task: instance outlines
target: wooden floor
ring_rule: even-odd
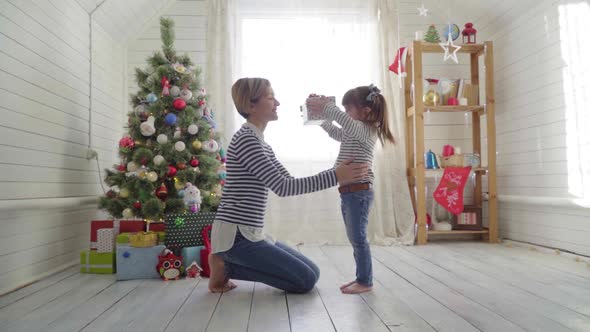
[[[575,261],[570,257],[520,248],[471,242],[454,242],[415,247],[373,247],[373,256],[375,288],[373,292],[360,295],[342,295],[337,286],[352,278],[354,269],[350,246],[301,246],[300,250],[320,266],[322,274],[316,290],[304,295],[287,294],[259,283],[239,282],[237,290],[221,295],[208,293],[206,280],[184,280],[167,282],[155,280],[116,282],[114,276],[79,274],[76,269],[70,269],[0,298],[0,331],[133,331],[137,332],[158,331],[360,331],[364,332],[399,331],[590,331],[590,270],[588,263]]]

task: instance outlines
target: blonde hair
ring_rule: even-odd
[[[240,78],[232,85],[232,98],[235,106],[239,114],[243,117],[247,119],[249,115],[247,112],[251,103],[255,103],[267,94],[271,85],[269,80],[262,78]]]
[[[372,85],[370,86],[361,86],[351,89],[344,94],[342,101],[342,105],[353,105],[358,108],[368,107],[372,110],[368,114],[364,122],[377,126],[378,136],[382,146],[386,140],[395,145],[395,141],[388,124],[388,115],[386,101],[378,88]]]

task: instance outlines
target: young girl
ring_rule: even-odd
[[[343,293],[354,294],[366,292],[372,290],[372,266],[370,249],[366,234],[370,207],[373,201],[373,193],[372,186],[374,175],[371,169],[375,143],[378,137],[382,145],[386,141],[395,142],[388,125],[388,120],[385,100],[376,86],[372,85],[357,87],[346,92],[342,101],[346,112],[342,112],[335,104],[325,97],[313,97],[307,99],[307,107],[313,114],[324,114],[326,120],[321,126],[331,137],[341,143],[339,154],[336,162],[336,166],[348,159],[369,164],[369,171],[366,177],[359,182],[342,185],[338,188],[341,195],[341,207],[347,235],[353,249],[356,266],[356,279],[339,287]],[[342,128],[334,126],[331,121],[338,123]]]

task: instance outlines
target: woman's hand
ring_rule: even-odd
[[[323,113],[324,108],[327,104],[331,102],[331,101],[328,97],[324,96],[314,96],[312,97],[308,97],[306,101],[307,108],[310,112],[311,114],[315,115],[319,115]]]
[[[353,163],[353,159],[349,159],[340,164],[336,169],[336,174],[337,180],[340,185],[343,185],[351,183],[359,182],[366,178],[368,171],[368,165],[365,163]]]

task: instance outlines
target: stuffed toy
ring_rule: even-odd
[[[182,257],[175,255],[172,251],[168,249],[164,249],[158,258],[158,264],[156,267],[156,269],[162,278],[167,281],[170,280],[178,280],[184,272],[184,268],[182,265]]]
[[[196,186],[188,182],[185,186],[183,199],[185,204],[187,208],[189,208],[192,213],[196,213],[199,211],[201,202],[202,202],[200,191]]]

